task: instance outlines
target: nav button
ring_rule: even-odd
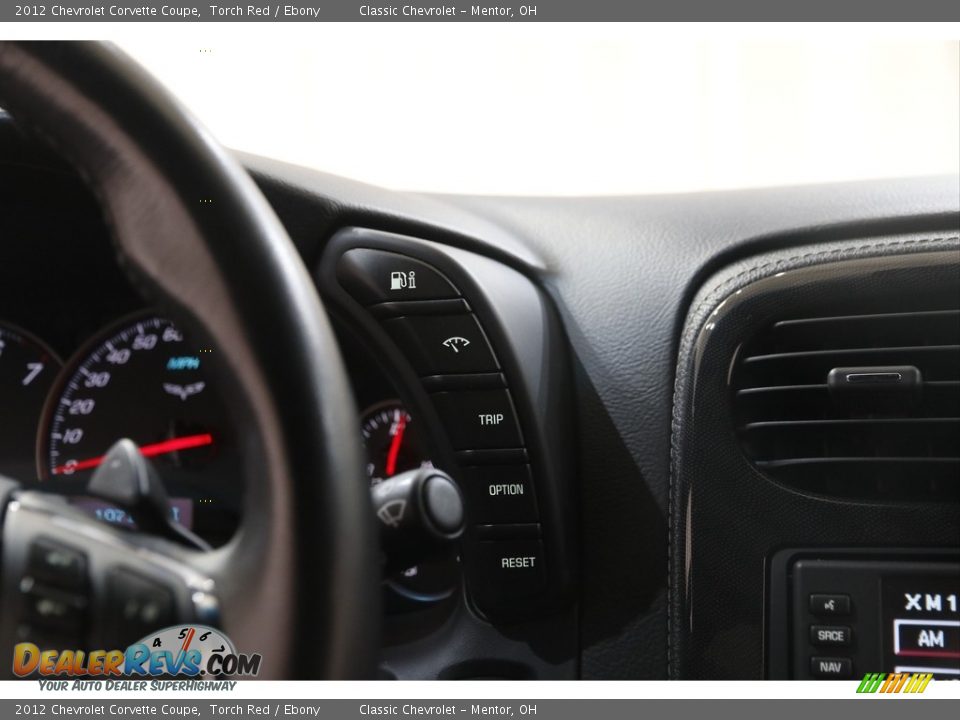
[[[843,679],[850,678],[852,674],[852,664],[851,659],[847,658],[825,657],[812,657],[810,661],[810,673],[814,678],[825,679]]]

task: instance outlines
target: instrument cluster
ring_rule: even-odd
[[[133,525],[126,511],[87,494],[87,484],[111,445],[121,438],[131,438],[154,463],[166,486],[174,519],[213,544],[223,544],[232,534],[238,524],[242,473],[229,416],[206,367],[211,348],[201,347],[187,339],[170,320],[143,313],[126,317],[92,336],[64,362],[44,340],[12,324],[0,322],[0,404],[4,409],[4,432],[0,434],[0,472],[33,488],[58,493],[104,521],[120,525]]]

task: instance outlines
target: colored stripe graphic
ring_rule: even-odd
[[[875,693],[888,694],[909,693],[914,694],[923,693],[933,677],[933,673],[896,673],[892,674],[878,673],[866,673],[856,691],[858,693],[870,694]]]

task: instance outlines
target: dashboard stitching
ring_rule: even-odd
[[[734,286],[748,284],[739,282],[749,275],[749,283],[770,275],[769,270],[794,269],[804,266],[819,264],[896,249],[920,252],[948,247],[958,247],[959,235],[941,237],[888,241],[863,245],[849,245],[776,259],[757,265],[751,265],[707,292],[706,296],[688,313],[678,354],[677,369],[675,375],[671,429],[670,479],[667,514],[668,540],[667,561],[668,565],[667,582],[667,656],[668,676],[674,678],[680,677],[674,637],[678,623],[676,602],[679,589],[675,580],[677,558],[673,540],[680,519],[676,517],[680,481],[677,475],[679,452],[677,442],[683,413],[680,405],[681,395],[685,389],[687,374],[684,370],[694,343],[706,318],[705,309],[718,307],[720,299],[725,298]]]

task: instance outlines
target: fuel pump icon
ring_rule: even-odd
[[[416,275],[415,271],[403,272],[398,271],[391,272],[390,281],[390,289],[395,290],[416,289]]]

